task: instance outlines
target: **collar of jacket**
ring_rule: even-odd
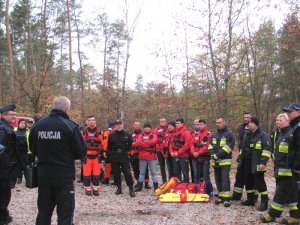
[[[295,118],[291,121],[291,125],[293,126],[297,124],[299,121],[300,123],[300,116],[299,116]]]
[[[289,126],[283,128],[282,129],[281,127],[280,132],[284,134],[288,132],[289,131],[291,127]]]
[[[12,125],[7,122],[4,118],[0,118],[1,123],[3,123],[8,126],[12,128],[13,128]]]
[[[140,129],[138,130],[134,130],[133,133],[135,134],[139,134],[143,131]]]
[[[187,130],[187,127],[184,125],[178,129],[175,130],[178,132],[182,132]]]
[[[64,111],[56,109],[52,109],[50,113],[51,118],[52,117],[56,117],[60,116],[64,118],[69,119],[69,117]]]
[[[228,131],[228,127],[226,126],[222,129],[217,129],[219,132],[223,132]]]

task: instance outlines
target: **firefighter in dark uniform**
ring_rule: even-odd
[[[220,117],[221,118],[216,119],[216,124],[217,130],[213,134],[208,148],[212,161],[212,165],[214,168],[215,176],[215,180],[218,191],[218,197],[215,202],[217,204],[223,203],[225,207],[229,207],[231,205],[230,201],[231,197],[230,188],[230,179],[229,175],[232,162],[232,151],[234,147],[235,143],[234,133],[227,127],[226,122],[224,118]]]
[[[245,181],[246,188],[247,194],[247,200],[242,203],[243,205],[248,206],[254,206],[254,193],[256,189],[258,192],[261,196],[261,205],[257,208],[259,211],[263,211],[267,210],[268,206],[268,195],[266,183],[264,179],[264,174],[266,171],[266,165],[268,161],[271,156],[271,141],[269,135],[260,128],[258,119],[256,117],[252,117],[249,121],[249,131],[246,135],[243,141],[242,146],[242,160],[245,160],[245,173],[244,177],[248,177]]]
[[[112,162],[112,169],[115,182],[117,189],[115,193],[117,195],[122,194],[121,181],[121,170],[123,172],[127,186],[129,187],[129,193],[131,197],[136,197],[133,188],[133,180],[131,175],[130,166],[129,156],[128,152],[131,150],[132,144],[131,133],[123,130],[123,123],[120,119],[115,122],[115,128],[116,130],[109,135],[108,146],[108,156]]]
[[[245,183],[244,176],[244,170],[245,164],[241,161],[241,157],[238,157],[237,161],[238,163],[237,169],[235,177],[235,181],[232,195],[231,200],[240,200],[242,196]],[[239,126],[238,131],[238,142],[239,154],[241,151],[242,147],[242,143],[244,136],[249,129],[248,126],[249,119],[253,116],[252,115],[250,112],[244,112],[243,119],[243,123]]]
[[[11,222],[13,218],[9,214],[8,207],[11,197],[11,188],[13,187],[17,177],[19,162],[17,155],[16,148],[16,136],[12,126],[9,124],[16,121],[16,115],[15,109],[16,109],[15,105],[9,105],[0,109],[1,116],[0,123],[0,224],[7,224]]]
[[[274,174],[276,179],[276,188],[274,198],[269,211],[260,218],[262,222],[267,223],[275,221],[275,217],[280,217],[285,208],[285,204],[289,207],[290,213],[290,223],[299,224],[300,213],[298,209],[297,202],[297,195],[295,181],[295,176],[291,168],[288,163],[288,158],[289,148],[288,144],[292,137],[292,129],[289,125],[289,120],[287,114],[283,113],[278,116],[277,119],[278,128],[281,129],[274,147],[274,153],[273,151],[275,168]]]
[[[33,154],[37,156],[38,184],[38,214],[36,220],[36,225],[50,225],[53,211],[56,206],[57,210],[57,220],[58,225],[68,225],[73,224],[73,218],[75,206],[74,186],[75,170],[75,160],[84,158],[86,151],[86,144],[82,136],[78,125],[69,119],[68,114],[70,110],[70,100],[63,95],[54,99],[51,111],[49,115],[40,119],[36,122],[31,130],[29,138],[29,144]]]

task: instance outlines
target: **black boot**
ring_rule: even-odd
[[[241,204],[244,206],[254,206],[255,205],[254,198],[254,193],[247,193],[247,200],[243,201]]]
[[[121,186],[117,186],[117,190],[116,190],[115,194],[118,195],[122,194],[122,190]]]
[[[18,177],[17,180],[17,184],[21,184],[22,182],[22,177]]]
[[[157,188],[158,190],[158,183],[156,182],[153,183],[154,188],[154,192]]]
[[[149,186],[149,182],[145,182],[144,187],[147,189],[151,189],[150,184]]]
[[[138,182],[138,186],[133,190],[136,192],[142,191],[143,183],[144,182]]]
[[[266,211],[268,208],[268,195],[261,195],[261,205],[256,209],[259,211]]]
[[[233,191],[231,198],[231,200],[236,201],[241,200],[242,194],[237,192]]]
[[[135,197],[135,192],[134,194],[133,186],[129,186],[129,194],[131,197]]]
[[[109,178],[103,178],[101,181],[102,185],[103,184],[109,185]]]

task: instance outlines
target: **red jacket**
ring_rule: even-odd
[[[132,148],[129,152],[129,155],[137,154],[139,153],[138,148],[136,145],[137,141],[138,135],[142,133],[142,130],[134,130],[134,132],[133,132],[131,137],[132,141]]]
[[[168,158],[169,154],[170,145],[171,141],[172,138],[175,133],[175,130],[171,132],[169,131],[166,132],[165,137],[163,144],[164,154],[165,154],[165,158]]]
[[[135,145],[137,148],[138,146],[139,154],[139,159],[142,160],[156,160],[157,158],[156,152],[155,150],[155,146],[157,142],[157,135],[152,132],[148,133],[146,133],[143,131],[142,133],[138,135],[136,144]]]
[[[193,157],[193,154],[196,152],[200,153],[199,154],[199,159],[203,159],[203,160],[208,157],[209,159],[208,149],[208,145],[209,145],[212,134],[207,128],[206,128],[201,131],[195,131],[191,132],[191,140],[190,151]]]
[[[179,158],[188,157],[190,156],[190,145],[191,137],[190,133],[185,126],[180,127],[182,128],[176,129],[175,133],[171,139],[170,148],[169,150],[170,154],[175,153],[177,153]]]
[[[156,151],[159,152],[164,153],[163,148],[163,144],[167,130],[167,126],[161,126],[157,128],[154,131],[154,132],[157,136],[157,138]]]

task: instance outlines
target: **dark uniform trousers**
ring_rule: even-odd
[[[233,192],[233,196],[237,199],[241,199],[243,193],[243,189],[245,184],[244,173],[245,175],[245,165],[244,161],[239,163],[238,164],[237,169],[235,177],[235,180]],[[251,162],[250,164],[250,171],[251,169]]]
[[[9,214],[9,212],[7,208],[9,204],[11,197],[11,181],[7,180],[9,181],[0,181],[0,186],[1,184],[0,191],[0,222],[3,221],[4,221],[8,218]]]
[[[39,213],[38,213],[36,221],[36,225],[51,225],[51,217],[54,209],[57,204],[58,225],[69,225],[73,224],[73,217],[75,206],[75,197],[73,179],[71,178],[39,178],[38,197],[38,209]]]
[[[174,176],[175,176],[181,181],[187,183],[189,183],[189,157],[184,157],[182,158],[173,158],[173,160]],[[181,174],[183,175],[183,180],[181,175]]]
[[[169,154],[167,159],[166,160],[168,171],[168,177],[169,181],[174,175],[174,172],[173,159],[171,155]]]
[[[219,193],[219,197],[220,197],[225,201],[230,200],[231,196],[230,195],[230,180],[229,175],[231,166],[230,165],[226,165],[224,166],[214,167],[215,176],[215,180],[217,188]]]
[[[266,202],[268,201],[268,197],[267,186],[264,177],[264,172],[256,172],[253,176],[254,179],[254,183],[255,191],[256,189],[261,196],[261,202]]]
[[[117,187],[121,186],[121,171],[123,172],[127,186],[131,187],[133,184],[134,183],[131,175],[130,168],[130,162],[128,161],[113,161],[112,164],[112,169],[114,177],[114,180]]]
[[[161,152],[157,152],[158,161],[160,166],[160,170],[162,178],[163,183],[165,183],[167,181],[166,168],[165,169],[166,162],[165,158]]]
[[[299,210],[297,206],[297,197],[295,177],[293,175],[292,177],[288,176],[284,176],[280,177],[276,177],[276,187],[275,194],[273,200],[273,201],[269,210],[269,214],[273,217],[280,217],[286,204],[289,207],[290,211],[290,216],[296,218],[300,218],[300,214]]]

